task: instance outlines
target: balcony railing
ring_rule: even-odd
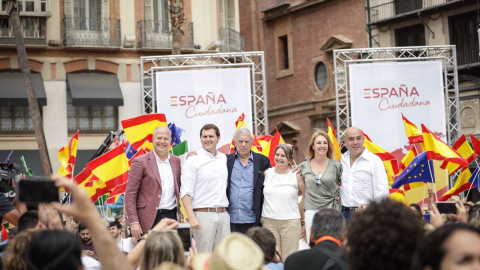
[[[220,51],[223,52],[243,52],[245,49],[244,39],[244,35],[229,28],[221,28],[220,30],[221,44]]]
[[[20,17],[20,22],[25,45],[46,45],[46,17],[32,17]],[[0,44],[15,44],[14,34],[10,25],[8,17],[0,17]]]
[[[479,46],[477,45],[471,45],[473,46],[462,47],[458,47],[456,48],[457,56],[457,66],[463,66],[476,64],[480,64],[479,50]]]
[[[146,20],[137,22],[138,48],[159,48],[172,49],[172,35],[170,31],[170,26],[168,21],[147,21]],[[185,23],[183,27],[184,36],[180,45],[181,48],[189,48],[194,49],[194,44],[193,23]]]
[[[464,2],[464,0],[397,0],[386,3],[371,7],[370,7],[369,11],[370,15],[370,23],[373,24],[382,21],[387,20],[410,13],[415,13],[421,10],[435,9],[441,6],[445,6],[450,5],[455,3]]]
[[[121,35],[120,20],[116,19],[101,19],[79,18],[68,17],[63,19],[64,29],[63,42],[65,46],[113,46],[117,47],[121,46]]]

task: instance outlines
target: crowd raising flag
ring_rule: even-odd
[[[151,114],[143,115],[121,121],[124,132],[133,149],[137,149],[143,146],[151,150],[153,149],[153,133],[156,128],[160,126],[167,126],[166,118],[164,114],[157,113]]]
[[[75,165],[77,152],[78,141],[79,131],[77,131],[72,138],[71,138],[66,146],[61,148],[58,152],[58,156],[60,163],[61,164],[57,173],[58,176],[64,176],[70,178],[72,177],[73,167]]]
[[[333,145],[333,159],[339,161],[341,160],[341,153],[340,146],[337,139],[336,135],[336,131],[331,124],[328,118],[327,119],[328,129],[327,134],[329,137]]]
[[[432,168],[433,168],[431,163],[430,159],[429,161],[425,152],[415,157],[412,161],[400,175],[396,178],[394,183],[392,184],[392,188],[397,189],[406,184],[417,182],[428,182],[435,183],[434,174]]]

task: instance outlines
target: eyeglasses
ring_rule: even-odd
[[[321,174],[317,174],[316,173],[315,178],[317,181],[315,182],[316,186],[318,186],[322,185],[322,183],[320,179],[322,175]]]

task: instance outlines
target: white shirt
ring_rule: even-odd
[[[89,256],[83,255],[85,256],[81,256],[81,260],[84,270],[101,270],[101,266],[100,262]]]
[[[266,172],[264,183],[264,201],[262,213],[262,217],[264,217],[279,220],[300,219],[300,215],[298,205],[298,184],[296,176],[296,173],[291,171],[286,174],[279,174],[275,173],[274,168],[269,168]]]
[[[134,246],[131,242],[131,238],[125,238],[127,239],[121,238],[121,239],[118,243],[117,241],[117,245],[121,251],[126,253],[130,253],[134,247]]]
[[[163,161],[155,154],[156,161],[161,181],[162,194],[158,209],[172,209],[176,207],[176,203],[175,190],[173,174],[172,169],[170,163],[170,155],[168,152],[167,160]]]
[[[221,153],[217,150],[217,154],[215,157],[209,152],[203,149],[197,150],[197,155],[189,157],[182,166],[181,183],[180,195],[182,199],[186,195],[190,195],[192,199],[192,209],[201,208],[228,207],[229,202],[226,195],[228,172],[226,162],[226,158],[225,154]]]
[[[361,205],[366,204],[373,200],[378,201],[389,195],[388,178],[382,160],[377,156],[369,151],[365,148],[360,157],[350,166],[350,152],[348,151],[342,155],[341,162],[343,169],[341,180],[341,188],[340,190],[342,206],[349,207],[357,207]]]

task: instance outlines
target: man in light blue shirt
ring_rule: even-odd
[[[230,226],[231,232],[236,232],[245,233],[250,227],[259,226],[259,222],[263,204],[263,193],[264,171],[270,167],[270,160],[265,156],[251,151],[253,143],[253,136],[249,129],[244,127],[239,127],[234,135],[234,141],[236,152],[227,156],[228,179],[227,194],[229,201],[228,212],[230,216]]]

